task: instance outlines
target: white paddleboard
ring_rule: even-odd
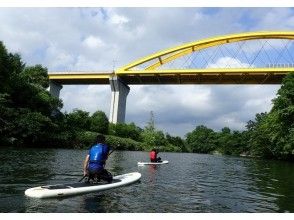
[[[165,160],[161,162],[138,162],[138,165],[156,165],[167,164],[168,162],[169,161]]]
[[[26,190],[25,193],[26,196],[38,198],[44,198],[59,197],[75,195],[79,194],[83,194],[92,192],[96,192],[106,190],[130,184],[137,181],[141,178],[141,174],[137,172],[132,172],[134,173],[130,173],[117,176],[113,177],[113,179],[112,183],[108,183],[102,182],[96,184],[86,183],[82,183],[62,184],[42,186],[31,188]]]

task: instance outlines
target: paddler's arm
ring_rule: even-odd
[[[83,167],[83,171],[85,177],[88,173],[87,171],[89,159],[89,154],[88,154],[85,159],[84,162]]]

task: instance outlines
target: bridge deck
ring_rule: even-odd
[[[113,72],[105,71],[103,72],[50,72],[48,73],[49,77],[49,81],[50,80],[62,85],[86,84],[109,84],[109,79],[112,75],[113,77]]]
[[[262,69],[219,69],[185,70],[175,70],[149,71],[143,70],[113,73],[114,72],[53,72],[49,73],[49,79],[55,82],[63,85],[76,84],[109,84],[109,78],[113,76],[119,76],[127,85],[169,84],[281,84],[282,78],[290,72],[294,72],[294,68],[264,68]]]

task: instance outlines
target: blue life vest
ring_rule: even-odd
[[[109,149],[107,145],[105,144],[97,144],[93,146],[92,146],[90,150],[89,151],[89,169],[93,170],[94,169],[103,169],[104,167],[105,162],[107,158],[109,151]]]

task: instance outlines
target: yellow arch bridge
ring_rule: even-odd
[[[294,72],[294,31],[270,31],[266,32],[254,32],[235,34],[210,38],[188,43],[158,52],[135,61],[114,71],[94,72],[49,72],[50,87],[50,91],[53,95],[58,96],[62,85],[77,84],[110,84],[112,92],[110,119],[112,123],[124,122],[125,115],[126,99],[129,89],[128,85],[160,84],[280,84],[284,76],[290,72]]]

